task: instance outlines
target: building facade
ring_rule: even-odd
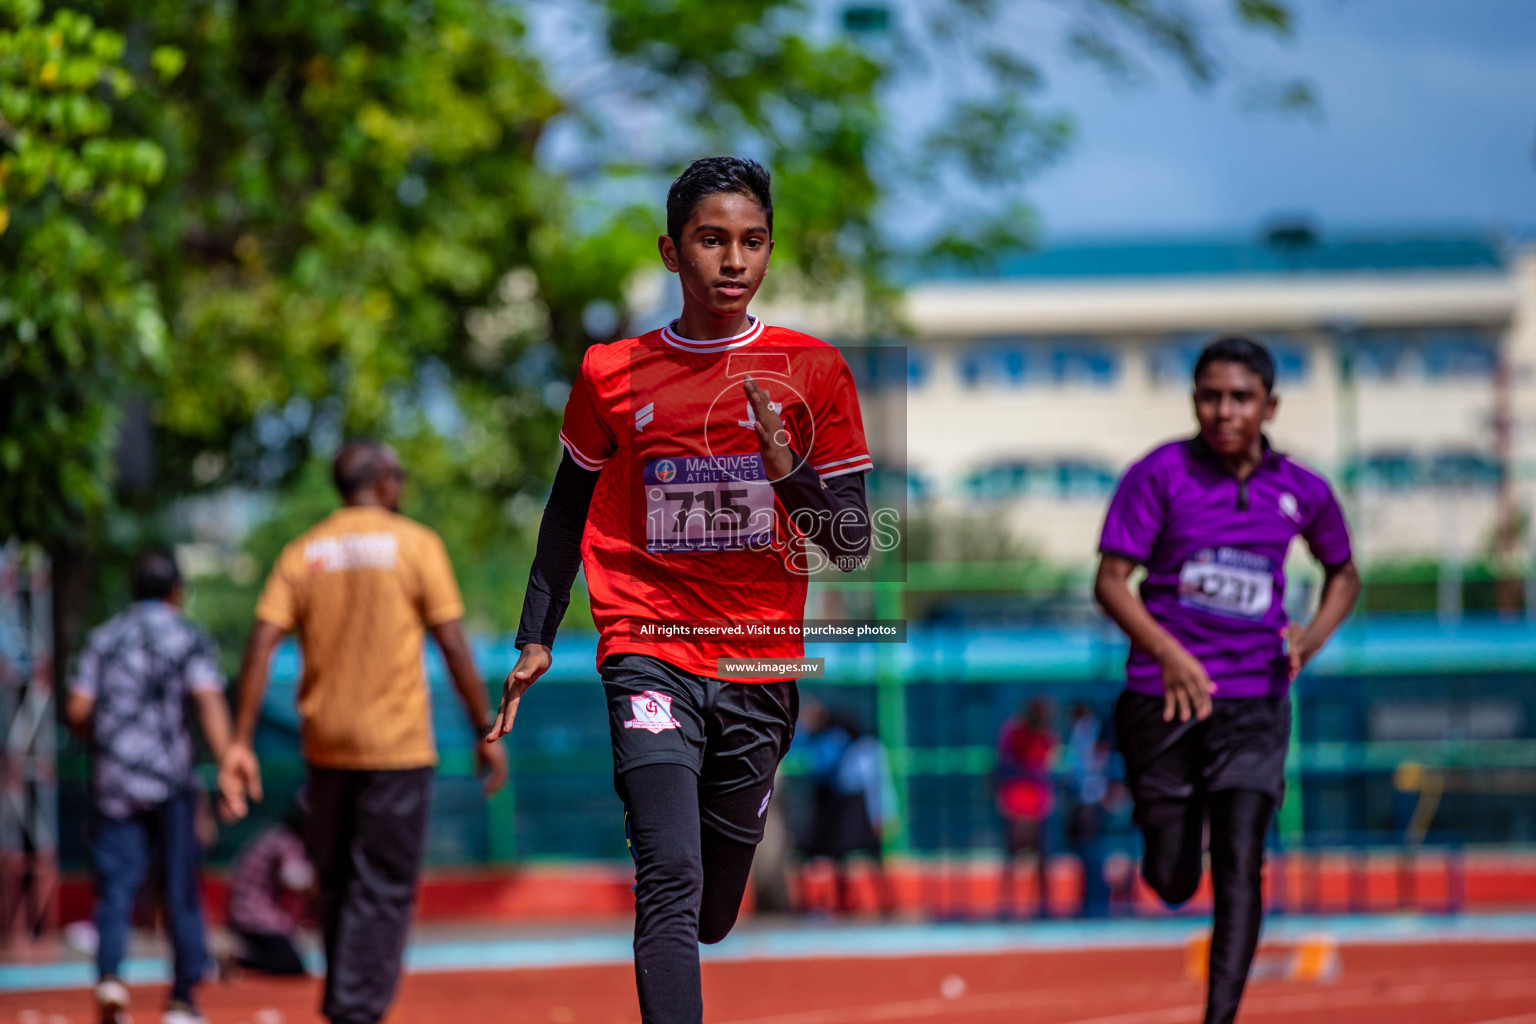
[[[1276,355],[1281,409],[1271,434],[1274,444],[1325,474],[1341,492],[1354,523],[1361,560],[1474,559],[1500,548],[1510,558],[1530,549],[1518,509],[1531,507],[1536,435],[1536,253],[1481,236],[1320,240],[1305,235],[1253,243],[1103,244],[1052,249],[1004,263],[994,276],[917,281],[906,290],[903,316],[910,328],[906,439],[913,508],[948,517],[984,514],[1003,522],[1032,554],[1061,564],[1091,561],[1105,504],[1123,467],[1166,439],[1192,434],[1191,373],[1200,346],[1220,332],[1247,332],[1267,342]]]

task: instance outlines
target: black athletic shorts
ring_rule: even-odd
[[[616,786],[622,798],[621,776],[632,769],[651,764],[679,764],[691,768],[699,777],[700,821],[730,839],[756,844],[762,840],[764,819],[778,765],[790,747],[798,715],[798,688],[793,680],[758,683],[728,682],[692,674],[664,661],[644,655],[622,654],[606,658],[600,668],[608,704]]]
[[[1136,807],[1136,821],[1141,825],[1152,805],[1186,801],[1211,791],[1245,789],[1268,793],[1279,804],[1285,790],[1285,764],[1291,728],[1290,699],[1265,697],[1214,699],[1211,716],[1204,721],[1163,721],[1164,698],[1127,690],[1117,700],[1115,715],[1117,740],[1126,763],[1127,779]]]

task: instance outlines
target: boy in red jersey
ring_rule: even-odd
[[[753,161],[718,156],[693,163],[669,189],[667,234],[658,239],[662,260],[683,284],[684,304],[678,321],[643,336],[588,349],[566,407],[561,437],[565,452],[545,510],[517,639],[520,651],[487,742],[510,732],[522,695],[551,664],[550,650],[578,567],[585,566],[593,614],[600,631],[598,663],[608,703],[617,792],[624,803],[636,869],[635,960],[640,1007],[645,1024],[699,1024],[702,1019],[698,942],[720,942],[735,923],[777,768],[793,735],[799,700],[794,679],[736,676],[720,663],[724,658],[799,659],[807,578],[824,553],[845,571],[864,563],[872,535],[862,475],[872,468],[852,376],[840,353],[815,338],[764,324],[746,311],[768,270],[773,216],[768,173]]]

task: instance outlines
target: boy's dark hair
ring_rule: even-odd
[[[1238,363],[1248,368],[1259,377],[1267,393],[1273,393],[1275,373],[1274,361],[1267,347],[1251,337],[1240,335],[1226,335],[1215,339],[1205,346],[1195,364],[1193,378],[1196,383],[1206,367],[1213,363],[1224,362]]]
[[[773,218],[770,174],[761,164],[752,160],[729,156],[717,156],[695,160],[670,186],[667,199],[667,233],[677,244],[685,226],[699,204],[708,195],[722,193],[736,193],[754,198],[764,210],[770,235],[772,234]]]
[[[168,600],[181,582],[181,576],[173,554],[167,548],[153,547],[140,552],[134,560],[130,578],[130,592],[133,600]]]
[[[349,499],[358,492],[372,485],[382,478],[389,466],[386,458],[384,445],[374,439],[359,438],[348,441],[341,446],[333,460],[333,482],[343,499]]]

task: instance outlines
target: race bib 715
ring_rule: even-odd
[[[762,546],[772,538],[775,494],[765,475],[761,454],[724,456],[673,456],[646,461],[642,477],[646,514],[646,547],[648,552],[719,552]]]

